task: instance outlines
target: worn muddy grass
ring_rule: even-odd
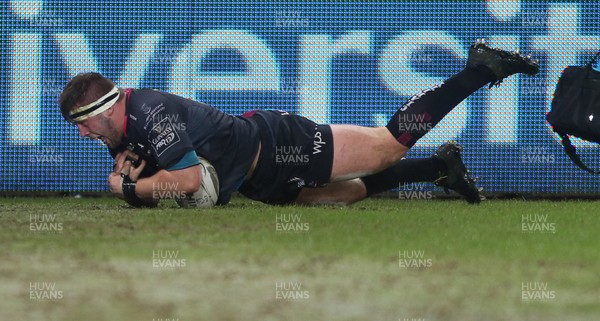
[[[1,198],[0,203],[0,298],[0,320],[404,320],[596,320],[600,312],[600,202],[491,201],[473,207],[460,201],[403,201],[391,199],[374,199],[349,207],[270,207],[237,197],[229,206],[208,210],[183,210],[168,202],[157,209],[130,209],[115,199],[31,198]]]

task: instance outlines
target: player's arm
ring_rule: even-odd
[[[148,198],[158,198],[158,195],[178,195],[183,193],[188,194],[192,194],[200,188],[201,182],[201,169],[199,165],[195,165],[184,169],[174,170],[159,170],[157,173],[150,177],[139,179],[136,184],[135,192],[138,197],[143,199]],[[169,192],[167,193],[159,193],[161,192]]]
[[[144,199],[155,199],[185,194],[192,194],[199,189],[202,181],[202,173],[197,156],[194,150],[186,153],[178,162],[167,169],[163,169],[149,177],[139,178],[146,164],[143,159],[137,167],[131,164],[139,157],[131,152],[119,154],[116,158],[115,170],[109,179],[109,183],[111,191],[121,197],[128,198],[123,194],[127,193],[127,185],[123,185],[124,180],[131,180],[130,192],[133,192],[137,198]]]

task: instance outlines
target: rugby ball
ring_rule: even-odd
[[[198,157],[200,162],[200,166],[202,175],[202,180],[201,185],[198,191],[191,195],[188,195],[184,198],[177,198],[176,201],[179,206],[183,208],[207,208],[215,206],[217,202],[219,194],[219,181],[217,173],[212,164],[202,157]]]

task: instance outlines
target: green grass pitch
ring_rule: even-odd
[[[157,209],[130,209],[121,201],[109,198],[2,198],[0,202],[0,320],[393,320],[598,320],[600,313],[600,202],[582,201],[488,201],[478,206],[471,206],[461,201],[373,199],[348,207],[271,207],[236,197],[229,206],[207,210],[188,210],[176,208],[175,202],[166,202]]]

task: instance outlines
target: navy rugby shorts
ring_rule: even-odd
[[[333,162],[333,138],[331,129],[329,125],[319,125],[306,118],[280,111],[260,111],[247,112],[243,116],[253,121],[258,125],[261,143],[261,149],[257,165],[251,178],[243,183],[239,190],[244,195],[249,198],[270,204],[288,204],[294,202],[298,196],[302,188],[307,187],[311,188],[325,186],[330,180]]]

